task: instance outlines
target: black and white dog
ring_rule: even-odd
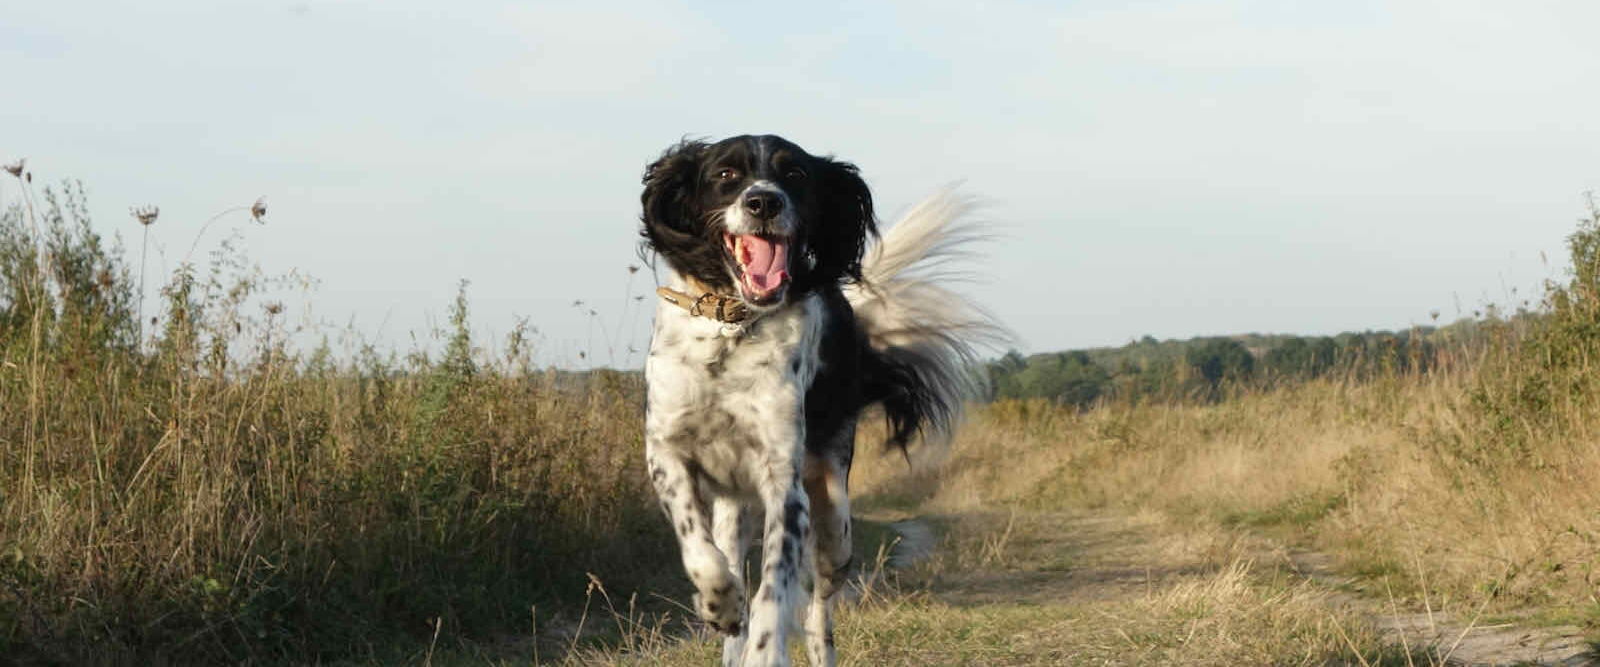
[[[804,627],[811,664],[835,664],[830,603],[851,564],[851,522],[846,485],[854,451],[857,418],[867,407],[880,404],[889,424],[890,444],[904,448],[913,438],[947,436],[974,384],[974,345],[999,331],[977,308],[933,283],[931,269],[971,236],[957,221],[968,205],[946,191],[917,206],[869,250],[868,239],[878,237],[871,193],[852,164],[810,154],[793,143],[771,135],[678,143],[647,168],[641,200],[644,244],[666,260],[668,284],[662,287],[646,369],[648,388],[646,452],[650,477],[679,541],[683,564],[696,589],[696,613],[725,634],[724,665],[782,665],[788,663],[787,634],[809,595]],[[754,525],[761,524],[760,586],[745,613],[745,555]]]

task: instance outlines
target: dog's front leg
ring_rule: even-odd
[[[759,591],[751,601],[750,619],[745,649],[745,664],[758,667],[788,664],[787,636],[795,611],[802,602],[800,575],[809,566],[808,535],[810,529],[808,501],[800,481],[798,466],[799,446],[775,448],[783,451],[770,451],[763,475],[759,480],[761,501],[765,509],[762,549],[762,579]]]
[[[745,575],[746,550],[750,542],[752,525],[740,499],[729,497],[720,497],[713,501],[712,514],[714,540],[718,548],[728,560],[732,575],[742,583],[746,582]],[[742,623],[740,632],[723,638],[722,667],[741,667],[749,623]]]
[[[647,440],[646,454],[651,478],[664,511],[678,539],[685,571],[697,590],[695,608],[701,619],[722,632],[731,635],[739,635],[743,589],[743,582],[730,571],[728,560],[713,542],[709,509],[685,463],[676,452]]]

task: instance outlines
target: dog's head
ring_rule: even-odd
[[[649,247],[663,256],[674,270],[720,292],[735,293],[756,308],[774,307],[817,288],[859,278],[866,235],[876,233],[871,194],[853,164],[813,155],[781,137],[745,135],[710,143],[686,140],[670,148],[644,174],[642,233]]]

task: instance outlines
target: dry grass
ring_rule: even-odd
[[[450,329],[438,332],[440,353],[394,358],[359,341],[303,352],[288,346],[295,327],[262,292],[271,284],[222,247],[206,274],[185,265],[171,278],[149,338],[141,341],[129,273],[116,249],[106,247],[88,224],[80,191],[68,188],[8,209],[0,219],[0,654],[26,660],[209,662],[405,655],[525,631],[534,620],[531,607],[582,598],[586,569],[628,586],[665,573],[648,564],[668,545],[640,468],[641,392],[635,375],[602,372],[580,375],[534,369],[520,331],[497,357],[485,354],[466,328],[466,299],[454,304]]]
[[[1506,611],[1532,606],[1565,609],[1558,617],[1597,619],[1595,592],[1600,574],[1600,447],[1585,438],[1590,408],[1572,408],[1571,438],[1540,442],[1536,459],[1474,460],[1492,433],[1471,397],[1483,381],[1474,373],[1389,378],[1361,384],[1321,381],[1271,392],[1246,394],[1217,405],[1107,406],[1087,412],[1040,403],[999,403],[980,411],[950,449],[917,464],[917,474],[897,475],[903,464],[867,463],[858,482],[867,506],[916,507],[950,513],[1000,506],[1027,509],[1100,508],[1149,513],[1177,522],[1262,529],[1340,555],[1346,569],[1367,576],[1391,578],[1402,595],[1415,596],[1426,588],[1457,603]]]

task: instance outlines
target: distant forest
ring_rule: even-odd
[[[1228,386],[1258,387],[1330,376],[1360,379],[1388,373],[1425,373],[1447,363],[1509,323],[1492,317],[1485,319],[1465,319],[1444,327],[1426,326],[1397,331],[1347,332],[1332,336],[1307,336],[1250,334],[1163,341],[1147,336],[1122,346],[1063,351],[1025,356],[1013,351],[987,366],[992,398],[1038,398],[1085,407],[1106,398],[1132,401],[1217,400]]]

